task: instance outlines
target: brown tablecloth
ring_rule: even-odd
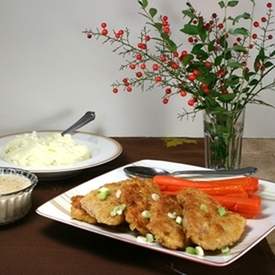
[[[143,159],[159,159],[179,162],[196,165],[204,166],[203,155],[203,145],[202,140],[197,140],[197,143],[184,143],[175,147],[167,148],[162,139],[156,138],[115,138],[122,145],[124,150],[121,156],[109,163],[94,168],[88,169],[70,178],[57,180],[53,178],[46,181],[40,181],[33,194],[33,207],[30,213],[23,219],[13,224],[0,227],[0,274],[6,275],[11,274],[103,274],[128,274],[132,275],[137,274],[235,274],[275,274],[275,258],[266,241],[262,241],[237,261],[226,267],[212,267],[192,262],[111,239],[44,218],[34,213],[37,207],[56,196],[90,179],[113,169],[131,162]]]

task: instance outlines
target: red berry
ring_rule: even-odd
[[[136,72],[136,74],[137,78],[141,78],[142,76],[142,72]]]
[[[108,34],[108,30],[107,29],[103,29],[101,32],[102,35],[106,36]]]
[[[102,28],[106,28],[107,26],[108,25],[104,22],[102,22],[101,25]]]
[[[193,43],[194,40],[193,37],[189,37],[188,40],[188,42]]]
[[[161,76],[156,76],[155,78],[155,82],[161,82],[162,80]]]
[[[249,45],[249,49],[251,49],[255,46],[252,44],[251,44]]]
[[[167,34],[171,31],[170,30],[169,26],[163,26],[162,31]]]
[[[128,78],[125,78],[122,80],[124,84],[128,83]]]
[[[259,28],[259,22],[257,21],[256,20],[253,24],[253,26],[257,28],[258,26]]]
[[[271,35],[272,34],[268,35],[268,39],[270,39],[270,40],[274,37]]]
[[[261,20],[262,22],[266,22],[267,21],[266,17],[262,17]]]
[[[195,69],[194,69],[192,73],[196,76],[196,77],[200,75],[200,71]]]
[[[210,93],[209,92],[209,88],[207,84],[203,83],[203,85],[202,83],[200,87],[202,91],[206,94]]]
[[[191,72],[188,76],[188,78],[190,81],[194,81],[196,79],[196,75],[192,73]]]
[[[167,100],[169,99],[165,97],[166,98],[163,98],[162,102],[164,103],[162,104],[167,104],[169,100]]]
[[[208,61],[207,60],[204,64],[206,68],[210,69],[212,67],[212,63]]]
[[[255,32],[253,35],[252,33],[252,38],[255,39],[257,39],[257,34]]]
[[[182,97],[185,97],[187,94],[188,93],[184,90],[180,90],[180,92],[179,92]]]
[[[270,2],[266,4],[267,8],[272,8],[272,3]]]
[[[118,33],[115,33],[115,37],[118,39],[121,37]]]
[[[92,34],[91,33],[87,33],[87,38],[90,39],[92,38]]]
[[[171,94],[172,91],[171,88],[170,89],[169,87],[165,89],[165,93],[167,94]]]
[[[176,57],[180,56],[179,55],[179,54],[176,50],[174,53],[173,51],[173,56]]]
[[[143,64],[140,64],[140,68],[144,70],[146,68],[146,64],[145,63],[141,63]]]
[[[212,16],[212,18],[217,18],[217,14],[215,13],[213,13]]]
[[[179,65],[177,63],[173,62],[172,62],[170,66],[171,66],[171,68],[175,70],[179,68]]]
[[[162,19],[164,21],[168,21],[168,17],[167,16],[163,16]]]
[[[138,60],[142,60],[142,55],[139,53],[136,54],[136,59]]]
[[[196,102],[196,99],[194,98],[190,98],[192,99],[189,99],[187,103],[188,103],[188,105],[192,107],[192,105],[193,107]]]
[[[159,59],[160,57],[160,61],[165,62],[167,60],[165,55],[160,55]]]
[[[144,40],[146,41],[148,41],[152,38],[148,35],[145,35]]]
[[[159,65],[157,64],[153,64],[152,67],[153,70],[155,71],[159,70]]]
[[[136,67],[136,65],[132,63],[129,65],[130,69],[134,70]]]
[[[121,37],[124,33],[124,32],[121,28],[118,32],[118,33]]]
[[[219,23],[218,26],[219,29],[222,29],[224,27],[223,23]]]
[[[126,90],[128,91],[126,92],[131,92],[132,90],[132,86],[128,86]]]
[[[112,93],[118,93],[118,88],[114,87],[112,91],[114,92]]]
[[[241,42],[241,38],[239,37],[238,36],[236,40],[238,41],[236,42]]]

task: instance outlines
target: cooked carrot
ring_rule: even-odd
[[[199,189],[205,192],[210,195],[224,195],[239,194],[239,196],[244,197],[248,197],[248,194],[242,185],[228,185],[230,186],[224,185],[212,187],[201,187],[200,184],[198,184],[194,187],[197,189]],[[177,193],[186,188],[188,187],[184,187],[169,185],[166,186],[160,186],[160,190],[164,192],[172,192]]]
[[[256,195],[252,195],[247,198],[243,198],[231,196],[211,196],[212,198],[221,204],[225,207],[230,210],[238,213],[242,215],[247,218],[254,218],[258,216],[260,214],[261,210],[261,201],[260,197]]]
[[[200,190],[202,188],[221,188],[224,186],[242,186],[246,191],[255,192],[258,190],[259,182],[258,183],[258,178],[254,177],[243,177],[227,179],[213,180],[204,181],[194,180],[190,180],[182,178],[175,177],[171,176],[159,175],[153,178],[153,182],[158,185],[159,185],[161,189],[165,190],[167,189],[171,191],[181,187],[185,188],[188,187],[192,188],[196,188],[199,186]]]

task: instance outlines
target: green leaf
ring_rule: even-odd
[[[142,7],[143,8],[145,9],[148,5],[148,0],[139,0],[138,2]]]
[[[219,1],[218,3],[221,8],[224,8],[225,6],[225,2],[223,1]]]
[[[254,86],[258,84],[260,82],[256,79],[253,79],[253,80],[249,82],[250,87],[251,86]]]
[[[271,67],[272,65],[273,67],[273,63],[269,61],[265,63],[264,62],[264,67],[267,68]]]
[[[232,7],[234,7],[238,5],[239,1],[236,1],[232,0],[228,2],[227,5],[227,6]]]
[[[233,26],[234,25],[239,22],[240,19],[250,19],[251,17],[249,13],[245,12],[244,13],[239,15],[234,18],[232,18],[233,22]]]
[[[199,28],[198,27],[198,26],[193,25],[189,24],[185,24],[184,26],[185,27],[180,30],[181,31],[185,33],[185,34],[192,35],[198,35],[200,32]]]
[[[182,61],[183,64],[186,65],[190,63],[190,61],[194,59],[194,56],[190,54],[189,54],[185,56]]]
[[[161,37],[162,37],[167,47],[171,52],[175,52],[177,50],[177,46],[176,45],[169,37],[166,33],[161,33]]]
[[[238,62],[234,60],[229,60],[228,64],[227,65],[231,68],[236,69],[242,67],[241,63]]]
[[[242,27],[241,28],[237,28],[232,30],[232,29],[228,31],[233,35],[242,35],[247,37],[248,35],[249,37],[249,32],[246,28]]]
[[[247,49],[244,47],[240,45],[235,45],[235,47],[234,45],[232,49],[237,52],[240,52],[247,53]]]
[[[183,10],[182,13],[186,16],[190,17],[190,19],[191,19],[195,18],[195,16],[193,12],[189,9],[187,10]]]
[[[157,14],[157,9],[153,8],[151,8],[150,7],[149,12],[152,18]]]
[[[162,32],[162,24],[160,23],[156,23],[152,25],[160,32]]]
[[[219,66],[221,63],[223,59],[223,55],[219,55],[221,56],[217,56],[214,61],[214,65],[217,66]]]
[[[224,55],[226,60],[228,60],[232,58],[231,50],[227,49],[226,51],[225,49],[225,54]]]
[[[201,48],[205,45],[201,43],[200,44],[196,44],[193,48],[191,52],[195,54],[197,54],[200,50],[201,52]]]
[[[227,94],[221,95],[217,98],[222,102],[224,103],[228,103],[230,102],[234,99],[236,95],[234,93],[231,93]]]
[[[275,50],[272,52],[271,53],[269,56],[271,57],[275,56]]]

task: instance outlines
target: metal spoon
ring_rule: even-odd
[[[256,172],[257,168],[253,167],[247,167],[238,169],[226,170],[223,169],[219,170],[186,170],[170,172],[160,168],[156,168],[141,166],[129,166],[124,168],[124,172],[130,177],[137,176],[137,177],[148,178],[154,177],[156,175],[171,175],[175,176],[196,177],[218,177],[244,175],[251,175],[251,174]]]
[[[82,127],[91,121],[95,119],[95,112],[89,111],[88,111],[76,122],[68,128],[66,130],[62,131],[61,135],[64,136],[66,134],[70,134],[77,130],[78,129]]]

